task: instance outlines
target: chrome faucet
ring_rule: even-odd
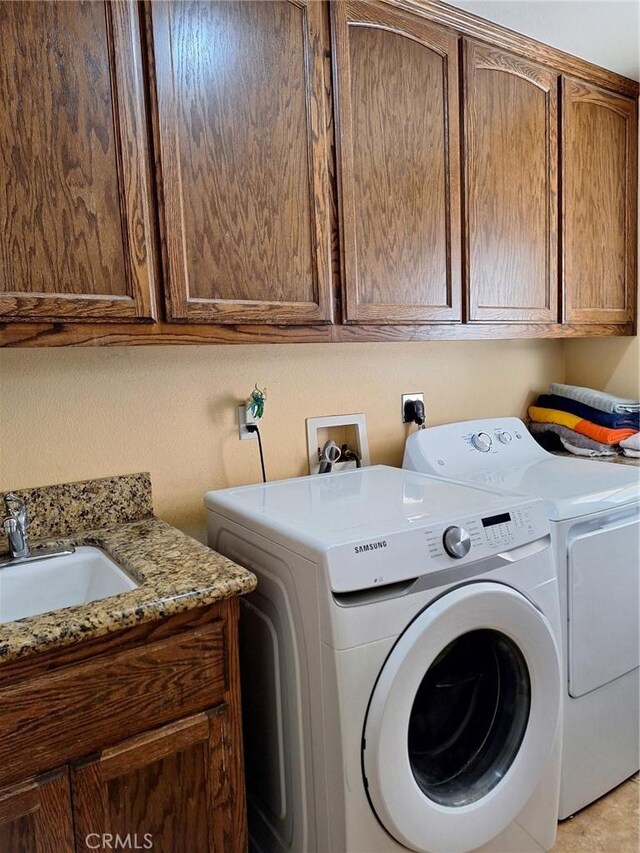
[[[7,493],[4,497],[4,502],[7,515],[3,521],[3,529],[8,538],[10,552],[13,559],[22,559],[30,556],[28,529],[29,520],[25,502],[13,493]]]
[[[75,546],[71,545],[40,547],[32,550],[29,543],[29,517],[24,500],[12,493],[5,493],[4,498],[4,504],[7,515],[1,522],[4,531],[8,538],[9,554],[0,558],[0,569],[21,564],[59,556],[72,554],[75,550]]]

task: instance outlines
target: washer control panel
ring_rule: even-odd
[[[475,478],[478,473],[495,472],[499,469],[520,467],[549,457],[548,453],[537,443],[521,420],[511,417],[495,419],[485,419],[437,426],[418,431],[409,436],[406,443],[403,467],[425,473],[469,481]]]
[[[531,506],[523,506],[493,514],[465,520],[459,524],[425,531],[428,553],[431,558],[445,558],[462,559],[471,552],[473,557],[477,559],[522,545],[540,535],[540,518],[534,516]]]
[[[499,427],[494,427],[490,431],[470,432],[463,436],[464,440],[475,450],[485,453],[498,450],[501,445],[510,445],[514,440],[517,442],[523,440],[523,430],[519,429],[512,431]]]
[[[502,499],[488,491],[485,504],[481,498],[464,512],[435,512],[419,513],[391,529],[380,528],[380,533],[374,538],[349,538],[348,542],[332,547],[326,556],[333,591],[341,592],[362,590],[468,565],[515,551],[514,564],[527,559],[527,551],[522,555],[519,548],[549,535],[549,522],[544,501],[520,496],[506,496]]]

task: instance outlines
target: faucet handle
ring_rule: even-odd
[[[13,493],[8,492],[4,496],[4,501],[6,510],[10,516],[18,521],[22,526],[26,526],[28,519],[27,509],[24,500]]]
[[[18,524],[15,518],[11,517],[6,517],[3,522],[3,528],[4,532],[8,535],[16,532],[18,528]]]
[[[8,515],[2,522],[2,527],[9,540],[9,546],[13,558],[21,558],[29,556],[30,550],[28,532],[28,516],[25,501],[12,493],[7,493],[4,497],[4,502]]]

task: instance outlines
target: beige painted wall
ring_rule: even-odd
[[[578,339],[565,342],[566,382],[571,384],[594,387],[616,395],[640,399],[640,341],[639,337],[629,338]]]
[[[305,417],[358,412],[366,413],[372,462],[400,465],[407,428],[400,423],[400,393],[424,391],[429,423],[508,414],[523,415],[530,398],[564,375],[564,344],[559,341],[496,341],[380,344],[229,346],[16,350],[0,350],[0,490],[145,470],[152,474],[157,514],[200,538],[204,538],[203,494],[207,489],[258,481],[260,473],[256,442],[238,441],[234,405],[248,395],[255,382],[267,387],[269,397],[263,431],[268,476],[272,479],[307,474]]]

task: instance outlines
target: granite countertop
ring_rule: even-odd
[[[0,664],[115,632],[127,627],[161,618],[251,591],[256,587],[256,578],[252,573],[152,515],[151,486],[147,473],[14,492],[26,501],[32,520],[30,526],[32,547],[55,545],[92,545],[100,548],[131,575],[141,586],[137,589],[101,600],[11,622],[0,624]]]

